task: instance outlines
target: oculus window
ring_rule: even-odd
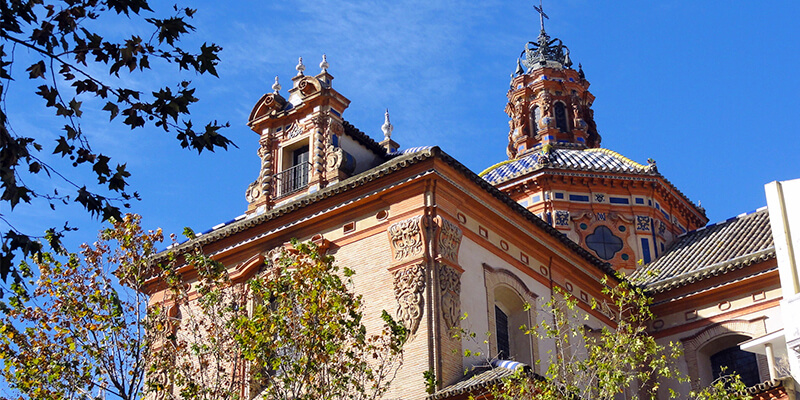
[[[605,226],[599,226],[594,231],[594,232],[586,237],[586,245],[598,255],[598,257],[604,260],[611,260],[623,247],[623,241],[619,237],[615,236],[609,228]]]

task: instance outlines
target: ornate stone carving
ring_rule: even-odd
[[[424,312],[425,267],[425,264],[418,264],[394,272],[394,288],[396,299],[398,303],[397,316],[399,319],[408,330],[411,335],[415,334],[418,328]]]
[[[287,139],[290,139],[298,136],[302,133],[302,129],[297,123],[293,123],[290,127],[286,129],[286,135]]]
[[[388,232],[393,252],[393,257],[396,262],[413,256],[423,255],[424,245],[423,216],[416,216],[393,224],[389,227]]]
[[[448,330],[459,327],[461,314],[460,305],[460,274],[454,269],[444,264],[439,264],[438,268],[439,272],[441,300],[442,315]]]
[[[259,188],[258,187],[257,182],[252,182],[248,187],[245,194],[248,203],[252,203],[256,201],[261,194],[261,192]]]
[[[259,270],[258,275],[264,276],[276,271],[276,267],[282,256],[284,250],[284,246],[277,246],[263,253],[264,257],[264,263]]]
[[[327,134],[329,142],[332,140],[332,135],[340,136],[344,133],[344,129],[342,123],[332,117],[329,117],[328,125],[327,130]]]
[[[456,263],[458,263],[458,253],[462,236],[462,231],[457,225],[443,218],[441,220],[441,229],[439,233],[438,243],[439,247],[439,254],[443,257]]]
[[[326,150],[325,165],[326,171],[331,172],[337,170],[341,165],[342,161],[344,157],[343,150],[340,148],[329,145]]]
[[[550,94],[545,90],[540,93],[540,105],[542,109],[542,115],[548,117],[552,117],[552,98]]]

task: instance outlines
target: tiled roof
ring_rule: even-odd
[[[344,133],[346,134],[376,154],[382,157],[386,157],[386,149],[368,135],[357,128],[346,120],[343,120],[342,123],[344,129]]]
[[[406,149],[400,149],[396,152],[390,153],[390,156],[397,156],[401,155],[410,154],[422,151],[426,151],[430,150],[433,146],[421,146],[417,147],[414,147]]]
[[[614,271],[609,264],[599,259],[556,229],[535,215],[498,189],[481,178],[462,164],[444,152],[438,147],[434,146],[399,155],[380,165],[316,192],[276,207],[262,214],[250,215],[243,218],[238,218],[229,223],[221,224],[206,233],[170,248],[175,254],[180,255],[198,246],[206,245],[255,227],[267,221],[275,219],[328,198],[359,187],[374,180],[430,158],[439,158],[505,204],[518,214],[556,239],[564,245],[608,275],[614,276]],[[160,252],[150,262],[160,262],[169,255],[165,252]]]
[[[638,174],[656,173],[649,167],[635,162],[617,153],[607,149],[580,149],[554,148],[548,153],[539,151],[519,159],[508,161],[492,166],[480,174],[485,180],[495,185],[539,169],[549,168],[604,172],[622,172]],[[541,162],[544,156],[547,155],[547,163]]]
[[[490,365],[476,366],[460,381],[454,384],[444,388],[428,396],[428,399],[433,400],[443,399],[462,394],[470,393],[497,383],[500,383],[503,378],[511,377],[518,369],[523,369],[525,373],[530,373],[530,367],[525,364],[517,362],[504,360],[495,360]]]
[[[788,377],[784,377],[768,380],[766,381],[747,388],[746,391],[751,396],[757,396],[781,388],[790,388],[795,385],[793,385],[793,378],[786,376]],[[771,396],[759,397],[762,398],[771,398],[775,398]]]
[[[661,257],[637,271],[631,277],[634,281],[641,280],[651,292],[662,292],[710,277],[726,273],[731,270],[738,269],[775,257],[775,251],[767,208],[763,208],[749,214],[745,214],[680,235],[677,240]]]
[[[660,177],[667,186],[681,197],[701,215],[705,217],[705,210],[695,204],[682,192],[674,185],[660,174],[654,164],[646,166],[635,162],[624,156],[611,150],[602,148],[580,149],[565,147],[553,147],[548,153],[538,151],[519,159],[509,160],[493,165],[479,174],[486,181],[496,186],[518,177],[544,169],[555,170],[583,171],[601,173],[615,172]]]

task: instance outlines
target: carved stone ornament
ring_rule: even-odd
[[[423,220],[423,216],[416,216],[393,224],[389,227],[388,232],[393,252],[394,261],[398,261],[415,256],[419,256],[423,254],[424,247]]]
[[[458,271],[444,264],[439,264],[438,268],[439,272],[441,299],[442,316],[449,331],[459,327],[461,314],[460,305],[460,275]]]
[[[458,263],[458,253],[462,236],[462,231],[457,225],[445,219],[441,219],[441,230],[440,230],[438,243],[439,247],[439,254],[443,257],[456,263]]]
[[[395,296],[398,303],[397,316],[402,323],[411,335],[415,334],[418,328],[424,312],[425,267],[425,264],[418,264],[394,272],[394,286]]]
[[[327,131],[328,129],[329,134],[333,134],[341,136],[344,132],[344,129],[342,123],[332,117],[329,117]]]
[[[246,199],[248,203],[252,203],[256,201],[260,196],[261,192],[258,186],[257,182],[252,182],[248,187],[245,194],[246,195]]]
[[[331,172],[339,169],[344,158],[343,150],[341,148],[332,146],[328,146],[326,150],[325,165],[326,171]]]
[[[286,131],[286,135],[287,139],[290,139],[295,137],[301,134],[302,133],[302,129],[298,124],[294,123],[292,123],[292,124]]]
[[[284,251],[284,246],[277,246],[263,253],[264,255],[264,263],[259,270],[258,274],[262,277],[272,272],[276,271],[276,267],[282,256]]]

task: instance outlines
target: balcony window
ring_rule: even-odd
[[[291,166],[279,173],[274,175],[273,179],[275,191],[275,198],[281,198],[297,192],[303,189],[308,185],[309,179],[309,149],[305,146],[292,152],[291,159]]]

